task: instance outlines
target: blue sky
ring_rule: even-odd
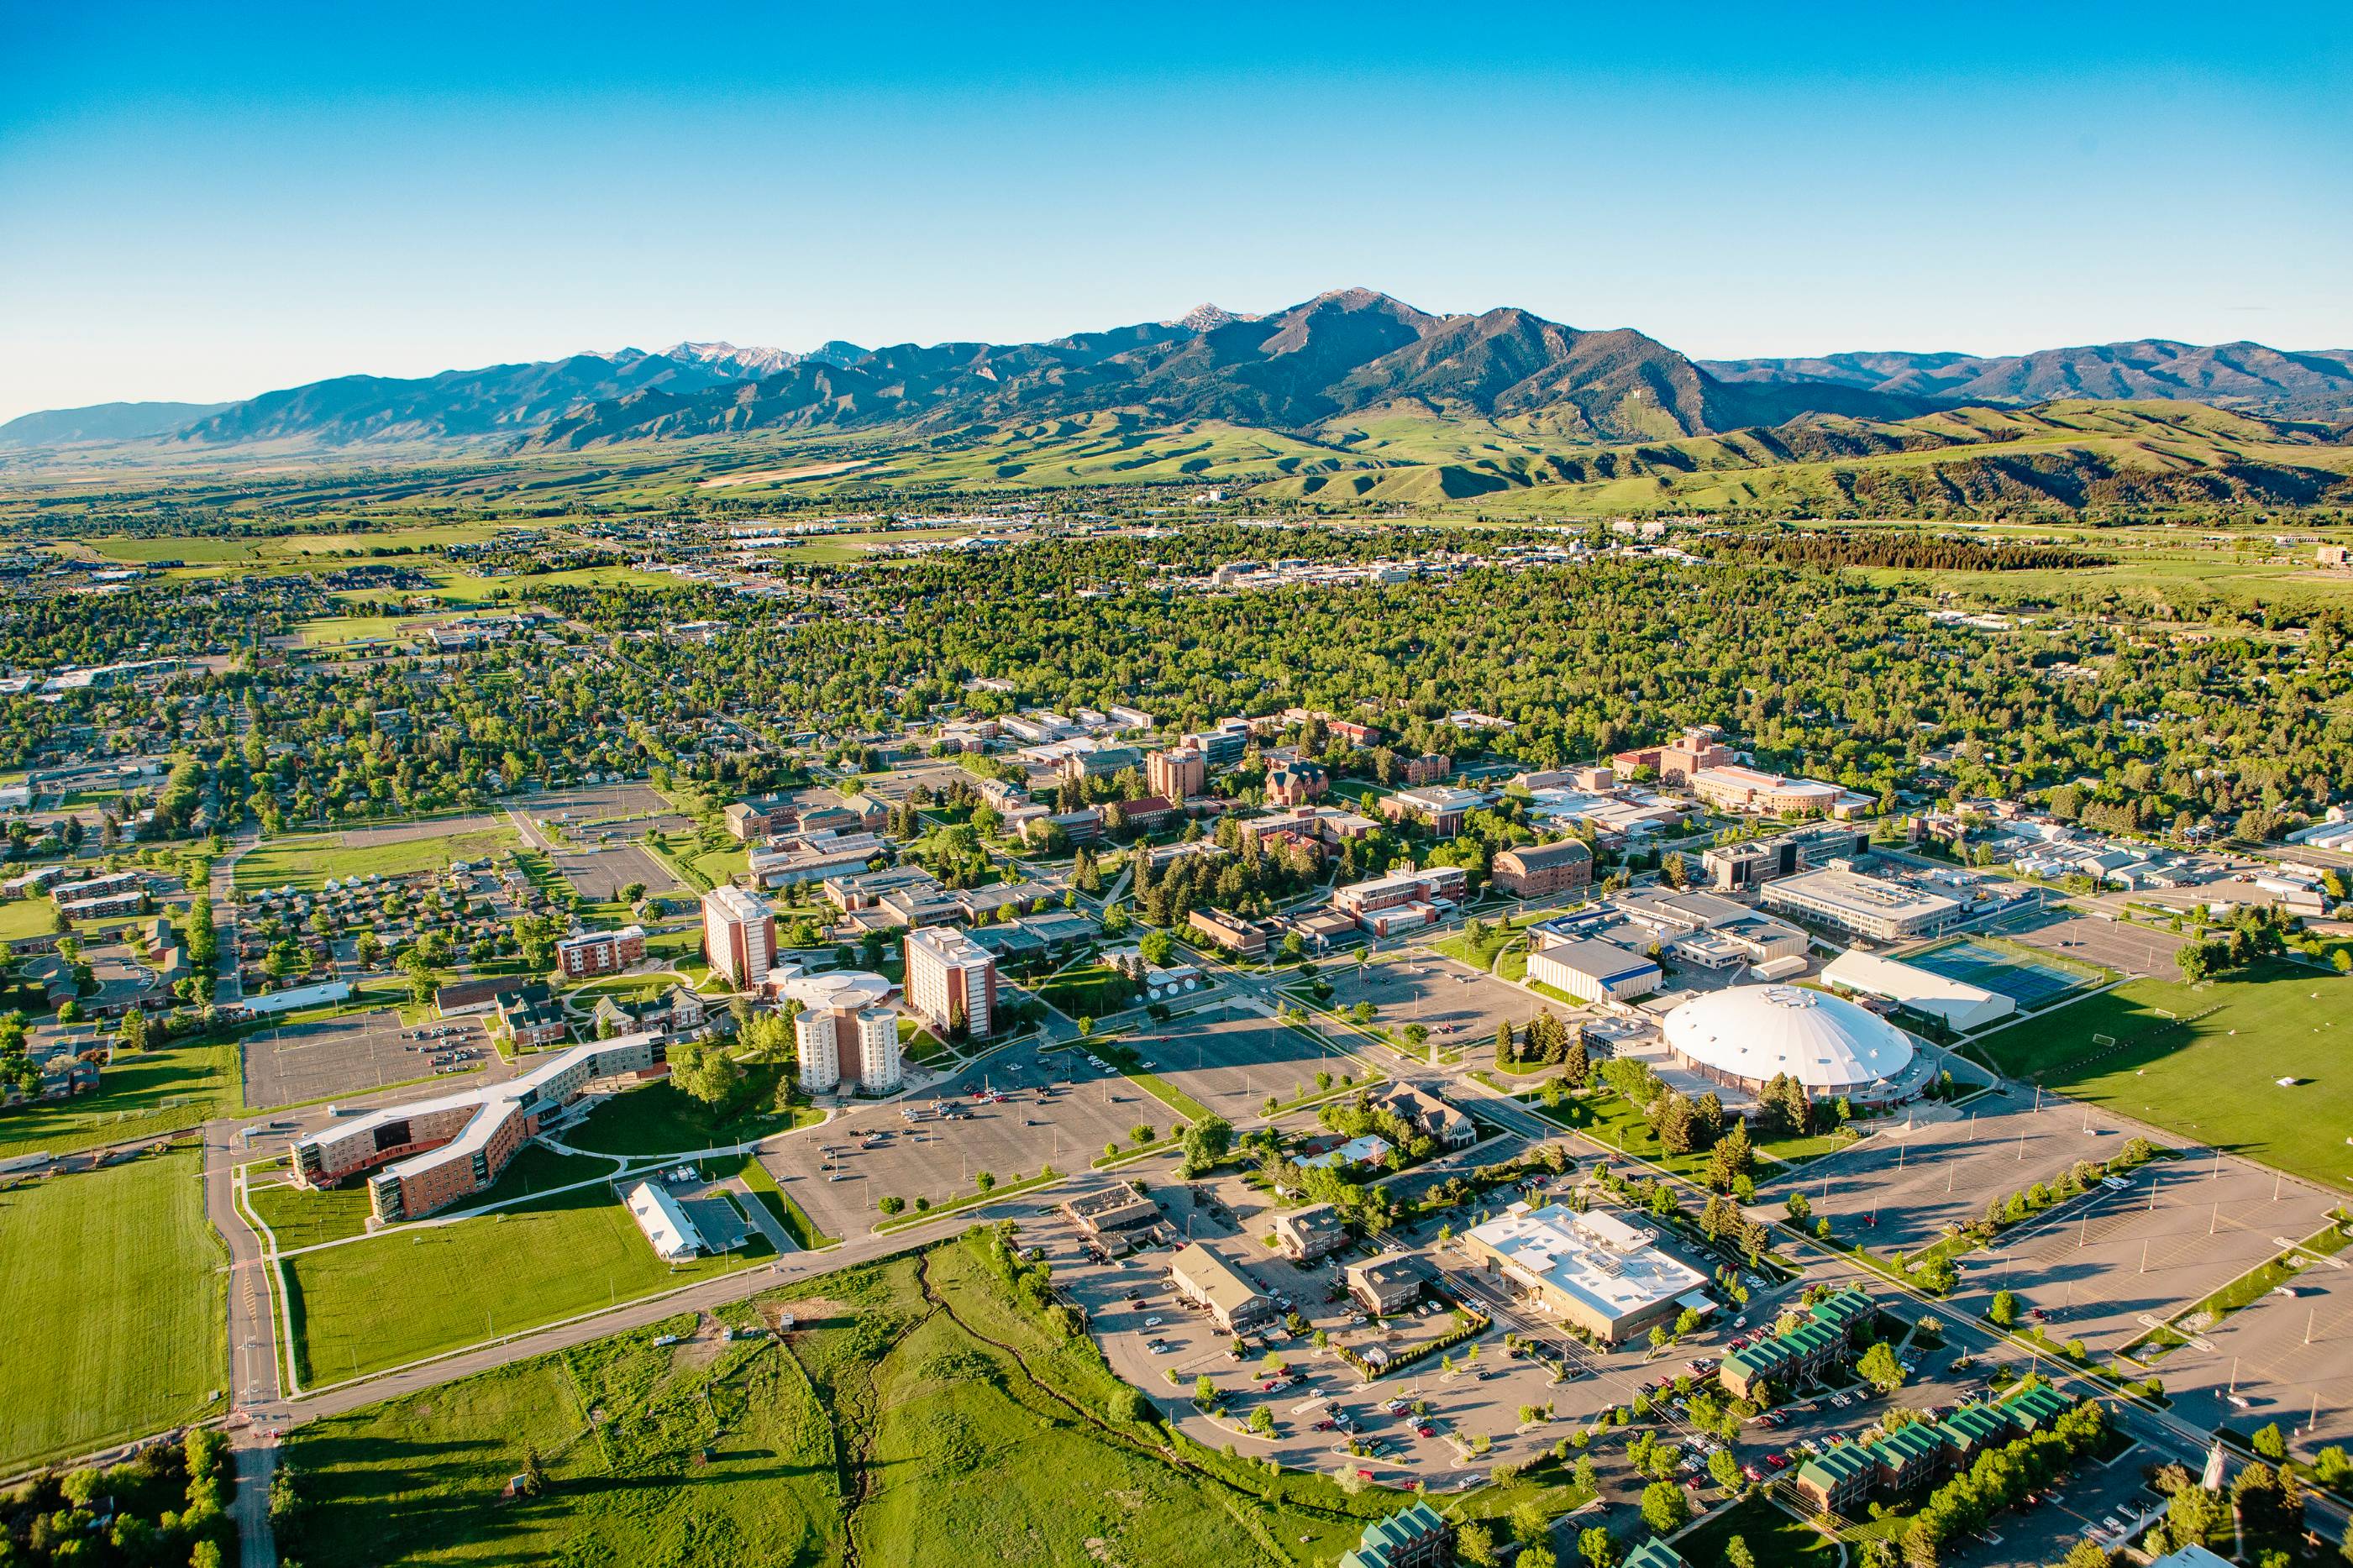
[[[1200,300],[1266,310],[1340,285],[1375,286],[1436,311],[1518,304],[1579,327],[1632,326],[1703,358],[1894,348],[2000,352],[2142,336],[2353,347],[2353,19],[2333,6],[2003,5],[1004,7],[411,4],[153,5],[0,0],[0,414],[120,398],[223,399],[342,373],[399,374],[690,337],[776,344],[1031,338],[1176,314]]]

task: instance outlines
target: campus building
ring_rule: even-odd
[[[567,978],[581,978],[616,973],[645,957],[646,932],[640,925],[631,925],[613,931],[575,931],[556,942],[554,951],[561,969]]]
[[[1954,900],[1915,887],[1869,877],[1840,866],[1831,866],[1766,883],[1761,895],[1767,907],[1798,913],[1834,929],[1883,942],[1904,941],[1941,931],[1961,913],[1961,906]]]
[[[905,939],[905,995],[907,1005],[943,1036],[983,1039],[994,1032],[997,982],[995,955],[965,932],[954,928],[929,928],[911,931]]]
[[[1870,798],[1833,784],[1778,774],[1743,765],[1720,765],[1697,769],[1689,775],[1689,788],[1701,801],[1718,809],[1760,816],[1852,817],[1868,812],[1873,804]]]
[[[770,907],[759,896],[731,885],[722,885],[704,894],[701,902],[703,923],[703,954],[712,969],[726,977],[736,989],[752,989],[765,981],[776,959],[776,921]]]
[[[1313,1262],[1344,1247],[1348,1236],[1345,1223],[1336,1207],[1329,1204],[1316,1204],[1276,1215],[1271,1228],[1285,1256],[1296,1262]]]
[[[1735,753],[1720,742],[1721,728],[1713,724],[1687,728],[1677,740],[1661,746],[1631,749],[1616,753],[1611,759],[1614,773],[1630,773],[1642,768],[1651,769],[1662,783],[1683,783],[1700,770],[1718,767],[1732,763]]]
[[[1417,817],[1426,820],[1433,835],[1445,839],[1460,834],[1467,813],[1486,804],[1486,796],[1478,791],[1442,785],[1433,785],[1403,790],[1382,798],[1379,805],[1383,816],[1393,824]]]
[[[1701,860],[1714,887],[1720,892],[1751,891],[1772,880],[1822,864],[1831,858],[1852,858],[1871,852],[1869,832],[1842,825],[1818,824],[1775,837],[1713,847],[1702,852]]]
[[[1647,1333],[1652,1325],[1672,1324],[1685,1309],[1713,1311],[1704,1275],[1659,1248],[1652,1232],[1608,1213],[1579,1213],[1561,1203],[1533,1209],[1524,1202],[1514,1204],[1502,1215],[1464,1233],[1461,1245],[1468,1255],[1518,1288],[1521,1297],[1538,1311],[1566,1321],[1609,1344],[1620,1344]]]
[[[1494,857],[1490,876],[1495,889],[1521,899],[1547,897],[1588,887],[1592,874],[1592,855],[1581,841],[1571,838],[1551,844],[1511,848]]]
[[[1266,803],[1271,805],[1287,807],[1309,804],[1322,796],[1329,787],[1328,772],[1319,764],[1307,761],[1279,760],[1270,765],[1266,774],[1264,789]]]
[[[373,1112],[329,1127],[292,1143],[290,1163],[297,1184],[313,1188],[332,1187],[367,1172],[373,1215],[385,1223],[423,1216],[491,1187],[522,1145],[596,1080],[648,1072],[659,1061],[659,1034],[646,1032],[574,1047],[552,1058],[529,1074],[459,1093]]]
[[[1603,941],[1571,939],[1534,948],[1527,959],[1526,978],[1555,988],[1581,1002],[1628,1001],[1655,992],[1663,982],[1663,969],[1651,958]]]
[[[640,1181],[625,1194],[626,1205],[657,1256],[669,1264],[691,1260],[707,1248],[698,1226],[674,1195],[655,1182]]]
[[[1377,937],[1435,922],[1465,896],[1468,887],[1467,874],[1458,867],[1433,867],[1419,872],[1403,872],[1340,888],[1332,896],[1333,908]]]
[[[1676,1063],[1752,1096],[1777,1076],[1791,1077],[1815,1100],[1848,1099],[1859,1105],[1890,1104],[1920,1088],[1911,1037],[1883,1018],[1833,993],[1791,985],[1743,985],[1695,995],[1669,1013],[1662,1026],[1666,1044]]]
[[[895,1092],[903,1083],[903,1068],[896,1013],[884,1005],[892,984],[879,973],[831,972],[786,980],[782,990],[803,1005],[794,1022],[800,1088],[812,1094],[847,1089],[881,1095]]]
[[[1207,793],[1207,763],[1200,752],[1189,747],[1174,747],[1152,752],[1145,760],[1146,787],[1153,793],[1176,804]]]
[[[1261,954],[1285,934],[1285,928],[1274,920],[1248,918],[1212,909],[1194,909],[1188,912],[1187,923],[1190,929],[1215,945],[1247,958]]]

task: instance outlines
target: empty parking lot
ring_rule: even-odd
[[[1227,1005],[1142,1027],[1124,1037],[1122,1044],[1135,1052],[1143,1067],[1213,1113],[1237,1122],[1254,1115],[1268,1098],[1287,1101],[1314,1090],[1316,1073],[1366,1078],[1366,1066],[1312,1035],[1238,1005]],[[1100,1075],[1080,1059],[1071,1068],[1081,1079]]]
[[[462,1019],[435,1027],[453,1027],[457,1032],[430,1041],[412,1037],[394,1011],[384,1009],[260,1031],[241,1041],[245,1103],[258,1109],[356,1094],[435,1074],[434,1057],[443,1051],[473,1050],[470,1064],[477,1068],[497,1059],[477,1020]]]
[[[650,892],[674,891],[681,886],[670,870],[645,848],[635,843],[618,843],[583,850],[556,850],[551,858],[554,867],[583,899],[600,902],[618,900],[624,888],[641,883]]]

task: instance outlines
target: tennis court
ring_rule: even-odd
[[[2096,972],[2056,960],[2031,958],[1966,936],[1926,952],[1905,955],[1902,962],[1947,978],[2010,996],[2023,1010],[2031,1012],[2102,978]]]

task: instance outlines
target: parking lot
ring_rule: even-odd
[[[2179,1347],[2157,1363],[2179,1415],[2204,1426],[2228,1421],[2243,1430],[2275,1421],[2288,1433],[2298,1454],[2307,1458],[2325,1446],[2353,1444],[2353,1260],[2341,1256],[2306,1268],[2293,1282],[2294,1298],[2266,1294],[2199,1337],[2211,1348]],[[2229,1403],[2234,1393],[2246,1405]]]
[[[2013,1290],[2025,1309],[2044,1313],[2043,1326],[2055,1340],[2083,1339],[2094,1350],[2117,1350],[2145,1331],[2148,1321],[2203,1298],[2281,1250],[2281,1241],[2306,1235],[2321,1225],[2326,1201],[2242,1162],[2208,1157],[2179,1162],[2156,1162],[2133,1176],[2127,1188],[2079,1199],[2044,1219],[2026,1222],[2000,1237],[1998,1247],[1963,1260],[1966,1289]]]
[[[556,850],[550,858],[556,869],[583,899],[600,902],[617,900],[623,888],[641,882],[649,892],[659,893],[677,890],[682,886],[668,868],[638,843],[627,842],[584,848]]]
[[[2177,972],[2174,955],[2185,939],[2172,933],[2092,916],[2051,911],[2034,913],[1998,928],[1998,934],[2014,942],[2081,963],[2093,963],[2127,974],[2173,976]]]
[[[1130,1130],[1141,1122],[1164,1137],[1173,1124],[1169,1109],[1118,1073],[1092,1069],[1074,1052],[1039,1056],[1028,1045],[996,1056],[899,1100],[852,1107],[814,1134],[784,1140],[761,1157],[780,1184],[827,1233],[845,1237],[866,1233],[881,1216],[877,1205],[885,1196],[929,1198],[934,1204],[972,1194],[978,1173],[988,1171],[1001,1184],[1036,1175],[1046,1163],[1065,1173],[1086,1169],[1109,1142],[1130,1145]],[[1007,1100],[976,1100],[970,1090],[984,1085]],[[927,1119],[910,1123],[902,1112],[912,1107]],[[956,1111],[951,1120],[935,1114],[944,1104]],[[871,1147],[863,1145],[877,1131],[884,1135]]]
[[[257,1032],[240,1042],[245,1101],[255,1108],[288,1105],[358,1093],[436,1074],[436,1056],[470,1051],[463,1064],[474,1071],[498,1059],[478,1019],[465,1018],[430,1026],[454,1031],[432,1041],[419,1039],[401,1025],[396,1012],[384,1009]]]
[[[1223,1005],[1155,1024],[1147,1022],[1119,1042],[1134,1052],[1147,1069],[1212,1112],[1236,1122],[1255,1115],[1269,1096],[1287,1101],[1314,1091],[1316,1072],[1366,1077],[1366,1066],[1307,1031],[1293,1028],[1238,1005]],[[1081,1080],[1100,1074],[1085,1063],[1082,1045],[1070,1070]]]
[[[633,835],[659,829],[691,832],[695,825],[650,785],[633,782],[614,784],[586,785],[532,797],[525,809],[533,819],[572,825],[575,829],[590,824],[628,823]]]
[[[1498,1024],[1508,1021],[1518,1026],[1542,1010],[1566,1016],[1574,1009],[1546,1003],[1530,993],[1451,960],[1417,954],[1376,962],[1360,979],[1355,964],[1342,963],[1326,965],[1322,973],[1335,987],[1331,1005],[1343,1010],[1369,1000],[1377,1010],[1377,1022],[1397,1031],[1416,1023],[1429,1029],[1435,1043],[1447,1050],[1490,1050]]]

